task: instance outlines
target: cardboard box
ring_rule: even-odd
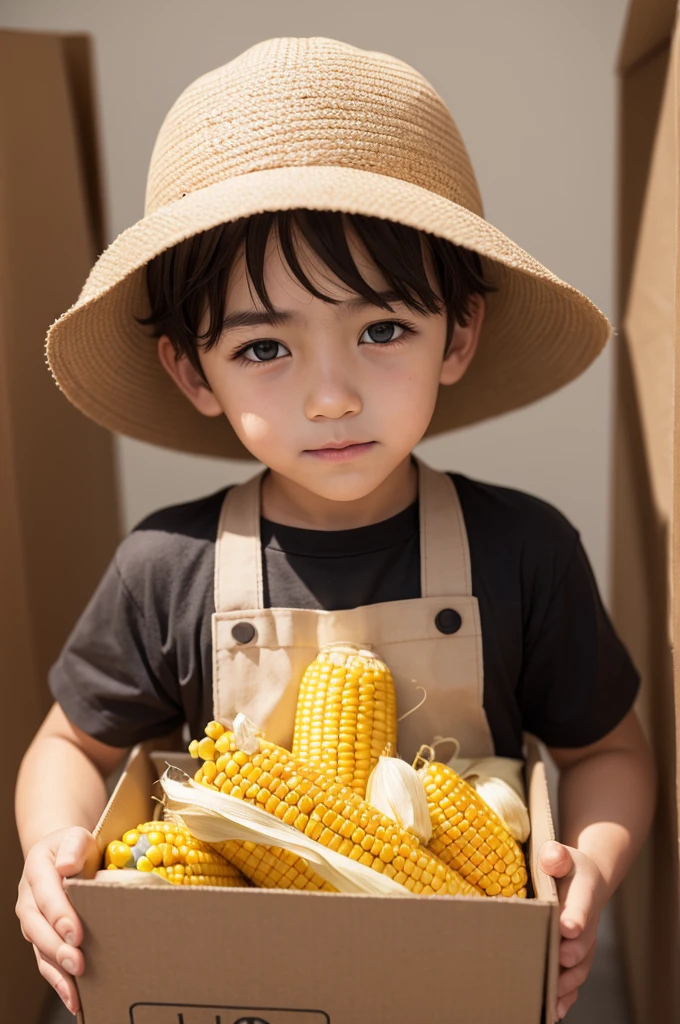
[[[355,1024],[359,1021],[442,1024],[537,1024],[552,1021],[557,971],[559,909],[553,880],[536,869],[536,855],[541,843],[554,836],[543,762],[532,740],[526,765],[532,832],[529,861],[536,897],[505,899],[381,897],[265,890],[169,887],[144,883],[125,888],[92,879],[67,880],[67,893],[83,922],[86,972],[78,981],[82,1009],[78,1024]],[[143,745],[135,748],[95,832],[102,847],[131,827],[154,816],[153,787],[167,761],[189,771],[196,765],[186,754],[151,752]]]

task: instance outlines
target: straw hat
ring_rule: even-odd
[[[463,379],[455,387],[441,388],[429,434],[450,430],[523,406],[566,384],[587,368],[606,342],[611,328],[603,314],[579,291],[562,282],[483,218],[482,204],[470,158],[444,102],[421,75],[400,60],[325,38],[284,38],[265,41],[190,84],[164,119],[151,157],[144,217],[117,237],[96,262],[76,303],[51,326],[47,338],[47,360],[58,385],[73,404],[102,426],[145,441],[189,452],[232,457],[249,457],[224,417],[203,418],[173,383],[159,363],[156,341],[133,318],[149,314],[144,267],[153,256],[196,233],[254,213],[297,208],[343,211],[393,220],[474,250],[482,256],[485,274],[500,290],[487,296],[487,313],[476,356]]]

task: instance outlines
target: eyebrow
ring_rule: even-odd
[[[225,315],[221,328],[226,331],[242,327],[271,326],[283,326],[301,319],[300,315],[294,311],[275,308],[272,313],[265,310],[260,311],[252,310],[235,311]],[[351,299],[340,301],[336,304],[348,312],[352,312],[370,307],[379,308],[373,301],[361,295]],[[377,293],[382,300],[388,304],[405,301],[395,291],[389,290]]]

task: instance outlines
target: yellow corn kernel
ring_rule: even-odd
[[[134,859],[132,851],[129,845],[124,841],[112,841],[107,847],[105,857],[105,867],[110,867],[123,868],[134,867]]]
[[[217,741],[224,732],[226,728],[217,721],[211,721],[206,726],[204,731],[207,737],[211,738],[212,740]]]
[[[201,759],[205,761],[214,761],[216,752],[214,740],[207,736],[198,741],[198,754]]]

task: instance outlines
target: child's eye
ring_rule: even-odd
[[[272,361],[290,354],[286,346],[279,342],[272,340],[263,340],[252,343],[237,353],[237,357],[241,357],[251,362],[265,362]]]
[[[361,336],[360,341],[364,343],[373,344],[385,344],[399,340],[403,336],[412,332],[408,325],[394,321],[381,321],[373,324],[366,328]]]

